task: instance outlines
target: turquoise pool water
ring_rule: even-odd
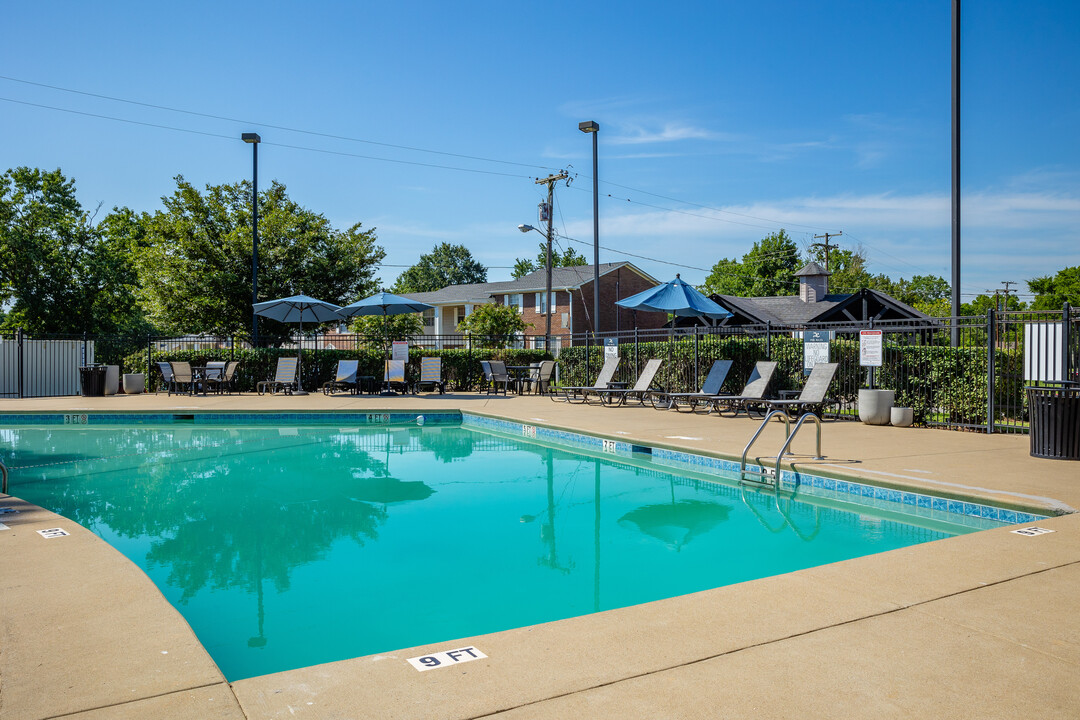
[[[229,680],[549,621],[675,596],[968,532],[975,528],[901,516],[819,498],[808,502],[671,472],[645,458],[617,458],[581,453],[497,433],[461,427],[210,426],[181,424],[125,427],[52,426],[0,428],[0,439],[10,452],[11,493],[73,519],[94,531],[142,568],[187,620]]]

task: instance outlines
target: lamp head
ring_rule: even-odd
[[[260,136],[256,133],[243,133],[241,137],[244,142],[249,143],[256,144],[261,142]]]
[[[587,121],[579,123],[579,130],[586,133],[596,133],[599,129],[599,125],[594,121]]]
[[[526,232],[536,229],[532,226],[527,224],[520,224],[516,227],[523,233],[528,233]]]

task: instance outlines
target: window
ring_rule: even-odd
[[[539,314],[543,314],[547,312],[545,298],[544,299],[545,292],[536,292],[535,295],[535,312]]]
[[[435,309],[431,308],[423,311],[423,326],[426,328],[433,328],[435,324]]]
[[[464,306],[460,306],[455,309],[456,310],[455,315],[456,320],[455,321],[456,325],[461,323],[465,319],[466,315],[466,309]]]
[[[520,314],[523,310],[523,294],[509,294],[504,296],[505,304],[509,306],[516,306]]]

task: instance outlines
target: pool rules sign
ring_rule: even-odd
[[[862,330],[860,333],[860,365],[864,367],[881,367],[883,364],[883,331],[879,330]]]

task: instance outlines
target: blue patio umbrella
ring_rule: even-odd
[[[420,312],[435,307],[428,304],[383,291],[340,308],[338,312],[341,317],[350,317],[362,315],[380,315],[385,316]]]
[[[675,279],[616,302],[619,306],[633,310],[671,313],[678,317],[701,317],[717,320],[729,317],[731,313],[683,281],[677,273]]]
[[[298,322],[300,326],[301,338],[303,321],[318,322],[340,321],[339,306],[304,295],[297,295],[289,297],[257,303],[253,305],[255,314],[283,322]],[[298,382],[297,395],[307,395],[302,387],[301,342],[299,342],[297,356]]]

